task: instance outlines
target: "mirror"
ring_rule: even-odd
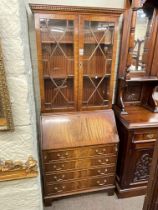
[[[158,86],[156,86],[153,91],[152,95],[153,101],[154,99],[155,108],[155,112],[158,112]]]
[[[136,21],[134,39],[133,47],[134,46],[132,54],[132,60],[131,65],[129,69],[131,71],[138,71],[145,72],[146,68],[147,51],[146,49],[148,45],[150,33],[151,23],[152,18],[154,9],[147,9],[141,8],[136,11]]]

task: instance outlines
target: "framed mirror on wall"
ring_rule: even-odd
[[[131,75],[130,76],[134,75],[135,77],[135,74],[139,76],[149,75],[150,67],[151,61],[152,63],[151,56],[151,48],[153,40],[153,36],[152,36],[154,28],[152,23],[155,17],[154,7],[147,7],[145,3],[147,2],[145,1],[132,1],[131,6],[131,12],[132,10],[131,19],[131,26],[129,36],[129,44],[127,62],[127,67],[126,65],[127,73]]]
[[[7,86],[6,78],[5,74],[5,70],[3,60],[1,44],[0,46],[0,131],[5,130],[12,130],[14,129],[12,116],[11,107],[10,101],[9,94]]]
[[[121,49],[120,56],[119,72],[119,76],[123,77],[128,76],[128,78],[138,76],[149,76],[151,72],[151,68],[153,59],[153,54],[154,52],[157,28],[157,24],[155,24],[157,16],[157,11],[152,4],[149,4],[147,0],[128,0],[127,8],[124,14],[124,20],[123,25],[124,25],[123,29],[122,44],[123,49]]]
[[[146,66],[148,57],[149,45],[149,40],[151,31],[153,12],[154,14],[154,9],[152,8],[144,9],[146,8],[139,8],[136,12],[135,35],[134,33],[134,43],[133,41],[134,46],[132,51],[132,55],[131,64],[128,70],[131,71],[136,71],[146,73]]]

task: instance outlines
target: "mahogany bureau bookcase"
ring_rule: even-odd
[[[112,101],[114,89],[115,62],[116,58],[118,24],[119,17],[122,11],[114,9],[94,8],[71,7],[44,5],[30,5],[35,17],[35,24],[37,45],[41,103],[41,151],[43,183],[43,194],[45,205],[51,205],[52,200],[64,196],[93,191],[105,190],[111,195],[114,191],[115,173],[117,154],[118,137],[114,115],[112,109]]]
[[[134,0],[130,2],[124,15],[124,20],[121,49],[120,54],[120,62],[119,66],[117,95],[116,100],[116,104],[114,107],[120,140],[117,169],[117,193],[120,198],[145,194],[147,185],[155,141],[158,140],[158,67],[157,63],[158,59],[158,33],[157,35],[158,27],[158,11],[147,1]]]

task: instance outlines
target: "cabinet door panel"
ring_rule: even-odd
[[[75,16],[71,15],[44,15],[40,14],[38,18],[39,37],[41,45],[40,47],[41,55],[39,63],[41,64],[40,80],[43,85],[43,89],[41,92],[42,105],[42,109],[45,111],[76,110],[76,100],[77,96],[76,85],[77,78],[76,77],[76,66],[75,62],[77,53],[75,53],[76,49],[76,42],[77,36],[75,30],[77,24],[77,20]]]
[[[134,185],[137,185],[142,183],[144,185],[143,181],[144,182],[146,182],[148,181],[150,166],[152,160],[153,150],[154,149],[149,149],[141,148],[143,149],[132,150],[129,154],[129,165],[127,170],[128,170],[127,174],[128,174],[127,178],[128,180],[129,186],[134,187]]]
[[[113,87],[113,75],[112,70],[114,67],[115,50],[114,50],[116,42],[116,23],[115,19],[99,16],[101,17],[82,16],[80,19],[80,44],[79,49],[80,73],[79,71],[80,77],[80,81],[79,85],[81,85],[81,90],[79,102],[82,110],[102,108],[110,108],[111,103],[112,91],[111,87]]]

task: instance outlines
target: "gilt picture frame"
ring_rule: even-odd
[[[7,84],[5,70],[3,59],[1,43],[0,41],[0,131],[10,130],[14,130],[13,120],[12,115],[10,99]]]

